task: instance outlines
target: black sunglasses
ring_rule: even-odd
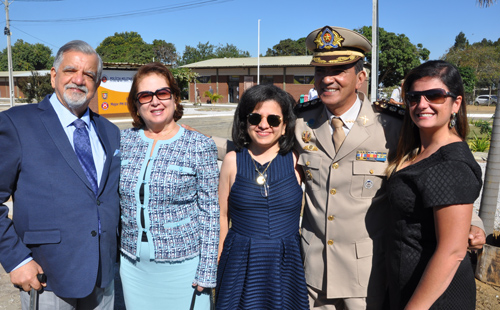
[[[160,100],[167,100],[172,98],[172,92],[170,88],[169,87],[166,87],[158,89],[154,92],[149,91],[145,91],[137,93],[136,98],[137,102],[141,104],[146,104],[150,103],[153,99],[154,95],[155,96]]]
[[[405,100],[408,105],[413,106],[420,103],[422,95],[426,100],[427,102],[435,104],[443,104],[446,100],[447,96],[448,97],[456,98],[456,95],[441,88],[434,88],[436,89],[431,89],[424,91],[410,91],[405,94]]]
[[[247,120],[249,124],[254,125],[258,125],[260,124],[263,117],[261,114],[257,113],[251,113],[247,115]],[[267,123],[268,123],[270,127],[278,127],[281,123],[282,119],[280,116],[271,114],[267,116]]]

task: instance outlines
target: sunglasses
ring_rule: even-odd
[[[149,91],[145,91],[137,93],[136,98],[137,102],[141,104],[147,104],[151,102],[152,102],[154,96],[155,96],[160,100],[167,100],[172,98],[172,92],[170,88],[169,87],[166,87],[158,89],[154,92]]]
[[[443,104],[446,100],[447,96],[448,97],[456,98],[457,96],[450,92],[448,92],[441,88],[434,89],[430,89],[425,91],[410,91],[405,94],[405,100],[408,105],[413,106],[419,104],[423,95],[427,102],[435,104]]]
[[[251,113],[247,115],[247,120],[250,125],[258,125],[260,124],[263,117],[261,114],[255,113]],[[267,123],[268,123],[270,127],[278,127],[281,123],[282,119],[280,116],[271,114],[267,116]]]

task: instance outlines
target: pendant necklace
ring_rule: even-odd
[[[252,155],[251,157],[252,161],[258,174],[259,174],[257,178],[256,177],[256,182],[260,185],[264,185],[266,182],[266,176],[265,174],[275,157],[269,162],[267,166],[264,170],[263,172],[260,172]]]

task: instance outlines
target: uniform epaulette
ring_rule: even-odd
[[[317,98],[310,101],[299,103],[294,107],[294,110],[295,114],[316,108],[318,105],[322,104],[321,100],[318,98]]]
[[[373,102],[373,107],[374,107],[376,111],[383,113],[389,114],[395,116],[399,118],[403,118],[406,112],[404,108],[400,105],[389,103],[388,101],[384,100],[381,100]]]

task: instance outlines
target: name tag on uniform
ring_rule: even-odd
[[[387,159],[387,154],[386,152],[366,151],[357,151],[356,156],[356,160],[370,161],[374,161],[385,162]]]

